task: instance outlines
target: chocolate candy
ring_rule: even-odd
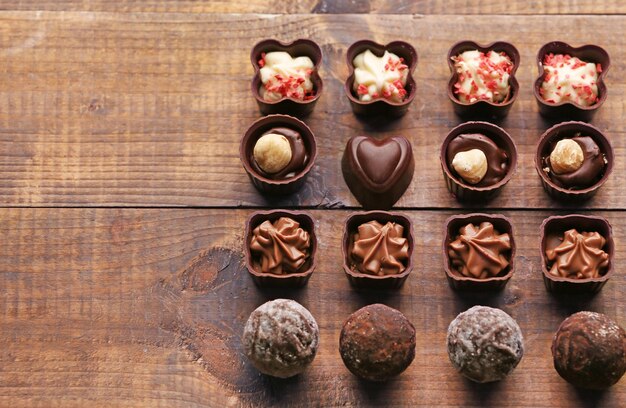
[[[509,264],[509,254],[511,250],[510,236],[506,233],[502,234],[495,230],[493,224],[489,222],[482,222],[478,226],[470,223],[460,228],[459,233],[454,241],[450,242],[448,246],[448,254],[450,258],[450,262],[453,269],[463,276],[483,279],[494,276],[498,276]]]
[[[626,371],[626,332],[614,321],[604,314],[584,311],[573,314],[563,321],[555,335],[551,347],[555,369],[562,378],[577,387],[598,390],[607,388],[617,383]]]
[[[604,250],[606,243],[606,239],[597,232],[579,232],[575,229],[570,229],[564,233],[560,243],[554,238],[548,242],[548,246],[546,249],[546,257],[549,262],[548,266],[550,274],[555,276],[578,279],[597,278],[605,273],[609,264],[609,255]]]
[[[578,135],[570,139],[579,144],[583,152],[583,164],[576,170],[559,174],[553,170],[550,161],[550,155],[543,157],[544,170],[555,184],[560,187],[573,190],[586,188],[591,186],[598,182],[603,176],[603,171],[606,166],[606,158],[596,143],[591,137]],[[549,151],[553,152],[554,147]]]
[[[347,185],[352,193],[365,208],[378,209],[389,209],[404,193],[412,180],[414,169],[414,160],[411,146],[408,140],[401,136],[395,136],[383,140],[379,140],[366,136],[354,136],[347,143],[342,160],[342,172]]]
[[[446,154],[448,163],[453,172],[452,162],[457,154],[475,149],[481,150],[485,155],[487,159],[487,171],[480,181],[473,185],[477,187],[488,186],[495,184],[504,178],[508,171],[509,167],[509,158],[507,152],[497,146],[491,139],[484,135],[480,134],[462,134],[457,136],[449,143]],[[457,177],[462,177],[457,173]]]
[[[404,226],[389,221],[384,225],[375,220],[359,225],[358,232],[353,235],[353,243],[350,251],[353,262],[352,267],[365,274],[382,275],[387,275],[400,274],[405,270],[408,257],[408,252],[409,246],[408,241],[404,235]]]
[[[400,311],[381,304],[374,304],[362,308],[353,313],[346,321],[341,331],[339,349],[343,362],[352,373],[361,378],[372,381],[385,381],[400,374],[411,364],[415,356],[415,328],[410,322]]]
[[[280,171],[273,173],[269,173],[263,170],[257,161],[256,162],[253,150],[252,155],[250,159],[250,163],[253,169],[263,176],[270,179],[285,179],[292,177],[306,166],[308,155],[301,136],[300,133],[292,129],[283,127],[273,128],[264,133],[261,137],[273,134],[284,136],[289,142],[291,150],[291,158],[287,164]]]
[[[287,217],[282,217],[274,222],[265,221],[258,226],[253,230],[250,246],[251,253],[258,259],[256,263],[257,268],[260,272],[265,273],[282,274],[299,272],[309,257],[310,238],[308,232],[299,227],[299,223],[292,219]]]
[[[242,339],[242,343],[245,354],[253,365],[262,373],[281,378],[288,378],[303,372],[311,363],[315,357],[319,342],[319,331],[317,323],[308,310],[294,300],[276,299],[262,305],[253,311],[246,323]]]
[[[457,370],[472,381],[482,383],[502,380],[517,366],[523,355],[524,350],[521,330],[516,322],[506,313],[501,310],[483,306],[475,306],[459,315],[448,325],[447,344],[450,361]]]

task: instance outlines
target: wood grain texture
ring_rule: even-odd
[[[531,6],[527,1],[521,0],[502,1],[498,0],[453,0],[444,2],[435,0],[288,0],[277,2],[270,2],[263,0],[236,1],[222,0],[134,0],[118,1],[96,0],[44,0],[32,1],[20,0],[16,1],[0,0],[0,10],[90,11],[121,12],[127,13],[146,12],[193,13],[258,13],[281,14],[306,14],[310,13],[331,14],[357,14],[361,13],[384,14],[561,14],[626,14],[626,4],[617,0],[599,2],[590,0],[545,0],[533,1]]]
[[[0,249],[0,326],[0,405],[32,407],[70,406],[175,407],[228,406],[361,406],[384,405],[493,407],[623,407],[626,403],[626,379],[604,394],[577,392],[560,378],[552,366],[549,342],[563,318],[580,309],[604,312],[626,326],[625,216],[624,212],[599,212],[614,225],[616,247],[616,274],[595,298],[556,298],[545,291],[540,274],[539,225],[548,212],[505,212],[512,218],[518,248],[514,276],[504,292],[493,296],[462,296],[448,288],[442,268],[441,246],[443,223],[450,211],[407,212],[416,227],[415,269],[398,292],[357,292],[350,287],[341,269],[340,235],[347,212],[339,210],[310,211],[317,222],[319,264],[307,286],[299,290],[261,290],[254,285],[242,264],[242,228],[250,212],[243,210],[73,209],[1,209],[0,233],[5,240]],[[311,368],[292,380],[275,380],[259,375],[243,357],[240,340],[243,325],[251,311],[266,300],[278,297],[294,298],[311,310],[321,329],[320,350]],[[377,388],[360,382],[344,368],[337,350],[340,329],[347,316],[362,305],[381,301],[404,312],[417,329],[416,359],[402,376]],[[444,341],[448,324],[459,313],[476,303],[500,307],[518,320],[525,337],[526,352],[519,366],[506,381],[490,386],[473,385],[455,372],[448,360]]]
[[[576,45],[594,41],[608,50],[614,62],[608,77],[609,98],[592,123],[609,133],[618,157],[613,175],[588,208],[623,209],[626,204],[626,174],[624,121],[626,86],[624,82],[626,53],[622,40],[626,35],[625,17],[559,16],[499,17],[486,26],[482,16],[435,16],[311,15],[303,16],[85,13],[0,12],[0,54],[4,63],[0,68],[0,206],[294,206],[329,207],[358,205],[344,184],[339,161],[348,137],[363,133],[380,137],[399,133],[411,139],[416,159],[415,178],[398,206],[412,208],[439,208],[460,207],[445,188],[438,158],[439,145],[449,130],[462,121],[453,112],[444,90],[449,77],[445,54],[453,42],[468,38],[483,42],[499,39],[511,41],[521,52],[523,62],[517,74],[522,90],[508,117],[501,124],[518,143],[520,167],[502,195],[488,206],[502,208],[552,208],[560,206],[545,195],[533,166],[534,143],[550,124],[540,117],[530,88],[536,73],[535,54],[543,43],[560,37]],[[258,194],[249,181],[238,159],[239,141],[247,126],[260,116],[249,89],[252,72],[248,53],[254,43],[269,36],[287,40],[306,36],[319,42],[325,52],[322,73],[326,87],[314,113],[306,120],[318,137],[319,158],[307,185],[300,193],[281,199],[269,199]],[[341,86],[347,75],[344,52],[353,41],[367,37],[383,43],[402,38],[418,48],[417,96],[406,117],[393,121],[377,118],[365,121],[354,116]]]

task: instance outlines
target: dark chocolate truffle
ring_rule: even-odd
[[[253,365],[262,373],[276,377],[285,378],[291,377],[304,371],[313,360],[317,351],[319,340],[319,331],[317,323],[308,310],[294,300],[277,299],[265,303],[252,312],[245,326],[242,341],[245,354]]]
[[[381,304],[374,304],[362,308],[353,313],[344,324],[340,337],[340,353],[346,367],[357,376],[370,381],[385,381],[403,372],[413,361],[415,354],[415,328],[410,322],[400,311]]]
[[[480,383],[492,382],[502,380],[517,366],[523,355],[523,338],[521,330],[515,320],[502,310],[483,306],[475,306],[458,315],[451,323],[448,329],[447,342],[449,358],[455,368],[462,374],[471,380]]]
[[[605,315],[593,312],[584,311],[573,314],[563,321],[553,339],[552,346],[552,352],[555,368],[561,377],[577,387],[598,390],[607,388],[617,383],[626,371],[626,332],[614,321]]]

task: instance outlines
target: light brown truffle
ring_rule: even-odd
[[[245,326],[242,341],[245,354],[253,365],[262,373],[281,378],[288,378],[303,372],[312,362],[317,352],[319,340],[319,329],[315,320],[308,310],[294,300],[278,299],[265,303],[252,312]]]

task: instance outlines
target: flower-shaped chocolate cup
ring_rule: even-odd
[[[553,198],[564,201],[581,201],[591,198],[607,180],[612,172],[614,161],[614,152],[611,144],[607,137],[597,128],[589,124],[582,122],[571,121],[558,124],[547,130],[540,138],[537,145],[535,157],[535,168],[541,179],[542,184],[546,192]],[[602,176],[597,182],[584,189],[572,190],[561,187],[554,183],[549,176],[544,170],[544,158],[549,156],[552,150],[558,141],[565,138],[570,138],[580,133],[581,136],[590,136],[598,146],[605,157],[607,162]]]
[[[306,116],[312,112],[323,90],[323,82],[319,75],[319,67],[322,61],[322,51],[318,44],[311,40],[307,39],[298,39],[290,43],[283,43],[277,40],[272,39],[269,39],[258,42],[253,48],[251,52],[251,61],[255,71],[251,86],[252,93],[257,101],[260,110],[263,115],[284,113],[295,116]],[[263,53],[275,52],[276,51],[283,51],[289,53],[292,57],[307,56],[312,60],[314,67],[311,77],[314,86],[315,94],[313,98],[308,100],[302,101],[284,97],[277,101],[267,101],[261,97],[259,91],[262,84],[259,72],[261,68],[259,61],[262,57]]]
[[[270,115],[259,119],[250,126],[241,140],[240,149],[240,159],[253,184],[261,193],[278,195],[289,194],[299,190],[304,184],[317,156],[316,142],[315,137],[309,127],[303,122],[293,117],[286,115]],[[280,179],[273,179],[269,178],[257,171],[252,164],[254,147],[259,138],[266,132],[277,127],[284,127],[292,129],[299,132],[302,138],[308,157],[304,167],[291,177]]]
[[[543,277],[544,283],[548,291],[559,293],[594,293],[599,291],[606,283],[613,273],[614,267],[614,256],[615,248],[612,235],[612,227],[604,217],[572,214],[564,216],[552,216],[544,220],[541,226],[541,256]],[[596,278],[579,279],[556,276],[549,273],[549,267],[552,263],[547,259],[546,250],[551,241],[563,238],[564,232],[574,228],[580,232],[597,232],[605,238],[606,243],[603,249],[609,256],[609,263],[607,269],[603,275]]]
[[[519,91],[519,85],[517,80],[515,74],[520,64],[520,55],[517,49],[511,43],[500,41],[484,46],[472,41],[462,41],[453,45],[450,49],[447,56],[448,65],[452,75],[448,84],[447,92],[455,111],[459,116],[476,117],[503,117],[507,115],[512,105],[517,98]],[[511,59],[513,66],[509,79],[510,92],[506,99],[502,102],[495,102],[480,100],[469,103],[465,103],[460,101],[454,91],[459,75],[456,70],[453,58],[464,52],[475,50],[485,53],[490,51],[503,52]]]
[[[343,268],[348,279],[353,286],[359,288],[382,289],[393,289],[400,288],[404,283],[413,268],[413,263],[412,256],[414,248],[413,228],[411,220],[407,217],[399,213],[380,211],[371,211],[352,214],[346,219],[344,230],[342,248],[343,260]],[[350,252],[354,237],[360,225],[374,220],[379,222],[384,225],[388,222],[398,223],[404,227],[404,231],[408,244],[408,259],[405,270],[399,274],[391,275],[372,275],[359,272],[354,266],[354,261]]]
[[[607,94],[607,88],[605,84],[604,79],[610,67],[610,58],[607,52],[601,47],[594,45],[586,45],[575,48],[564,42],[555,41],[546,44],[540,49],[537,55],[538,75],[533,87],[533,91],[538,104],[539,110],[542,115],[549,118],[562,119],[573,119],[589,121],[606,100]],[[599,74],[597,83],[598,91],[598,101],[594,104],[590,106],[584,106],[571,102],[550,103],[545,101],[540,94],[540,90],[541,86],[544,81],[545,74],[543,63],[545,56],[551,53],[554,54],[566,54],[580,59],[584,61],[599,64],[602,70]]]
[[[349,75],[344,85],[344,89],[349,100],[354,113],[358,115],[385,115],[397,117],[404,115],[407,111],[410,104],[415,97],[416,91],[416,85],[413,75],[418,60],[418,56],[414,47],[407,43],[402,41],[394,41],[384,45],[368,40],[361,40],[352,44],[347,51],[346,58],[349,69]],[[353,61],[356,56],[369,49],[376,57],[382,57],[385,51],[392,53],[403,59],[408,68],[407,82],[405,88],[407,92],[406,98],[400,103],[389,101],[383,98],[374,99],[366,102],[360,101],[353,88],[355,78]]]
[[[317,262],[316,258],[317,242],[315,231],[315,223],[312,217],[308,213],[297,211],[278,210],[274,211],[258,211],[251,214],[246,223],[244,239],[244,244],[245,264],[254,282],[260,286],[289,286],[296,287],[305,285],[308,281],[315,268]],[[310,240],[309,257],[305,264],[303,264],[300,272],[279,275],[270,273],[263,273],[259,268],[259,258],[251,251],[250,246],[254,229],[259,225],[265,221],[273,222],[282,217],[288,217],[299,223],[301,228],[309,233]]]
[[[498,195],[501,190],[509,181],[516,170],[518,153],[515,142],[505,130],[493,124],[486,122],[475,121],[461,124],[450,131],[442,144],[440,155],[440,160],[445,181],[448,189],[458,200],[468,202],[482,202],[489,200]],[[508,156],[508,169],[503,178],[493,185],[479,187],[469,184],[455,174],[447,158],[448,147],[451,141],[460,135],[467,134],[476,134],[476,133],[484,135],[493,141],[498,147],[506,152]]]
[[[463,291],[491,291],[500,290],[504,288],[512,276],[514,269],[514,261],[516,248],[512,225],[509,218],[501,215],[493,214],[472,213],[464,215],[455,215],[448,218],[445,222],[444,228],[443,251],[443,261],[444,269],[449,284],[453,289]],[[496,276],[481,279],[464,276],[452,267],[448,252],[450,243],[455,240],[461,228],[469,224],[478,225],[483,222],[490,222],[500,234],[506,233],[509,234],[511,249],[508,255],[509,265]]]

